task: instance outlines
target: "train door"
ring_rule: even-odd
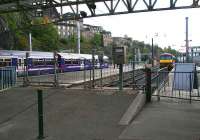
[[[83,70],[84,68],[84,60],[81,60],[80,58],[80,69]]]
[[[18,58],[18,63],[17,61],[18,65],[17,69],[18,73],[22,73],[24,69],[24,59],[22,58]]]
[[[98,59],[95,59],[95,66],[96,68],[100,68],[100,63]]]
[[[17,69],[18,67],[18,59],[16,58],[12,58],[11,65],[16,67]]]

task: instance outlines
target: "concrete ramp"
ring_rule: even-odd
[[[126,111],[124,115],[122,117],[118,124],[121,125],[126,125],[130,124],[131,120],[133,120],[136,116],[141,110],[142,108],[145,104],[146,98],[145,94],[141,93],[139,93],[135,99],[133,101],[129,107]]]

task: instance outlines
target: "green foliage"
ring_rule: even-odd
[[[167,46],[169,47],[163,49],[163,52],[166,53],[170,53],[176,56],[176,55],[180,53],[174,49],[171,48],[171,46]]]
[[[104,49],[102,45],[102,35],[100,33],[96,33],[95,35],[94,33],[94,36],[91,40],[91,45],[93,45],[93,46],[96,50],[96,52],[99,52],[104,50]]]
[[[54,24],[50,24],[46,25],[42,25],[36,26],[32,26],[30,31],[31,31],[33,38],[37,41],[34,41],[38,43],[33,44],[33,48],[35,48],[37,50],[47,51],[58,50],[59,48],[59,38],[57,29],[52,25]]]
[[[91,39],[91,43],[96,46],[100,46],[101,44],[101,34],[97,33],[95,33],[93,38]]]
[[[29,48],[28,39],[29,41],[29,33],[32,33],[32,36],[33,50],[48,51],[59,50],[59,46],[62,46],[62,43],[66,43],[60,41],[57,29],[55,28],[53,24],[39,25],[37,24],[40,24],[44,21],[43,20],[42,18],[38,18],[33,21],[32,23],[36,24],[31,26],[31,22],[30,18],[24,13],[11,13],[7,14],[1,15],[5,20],[7,22],[10,32],[12,32],[14,35],[15,40],[7,40],[14,42],[14,46],[13,49],[22,50],[28,50]]]
[[[60,38],[60,42],[63,44],[68,44],[68,40],[65,38]]]

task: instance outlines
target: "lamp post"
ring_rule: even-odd
[[[186,61],[188,64],[189,60],[189,46],[188,33],[188,17],[184,18],[186,19]]]
[[[154,45],[155,39],[153,38],[158,37],[158,33],[153,34],[155,35],[150,35],[152,36],[151,41],[151,62],[150,62],[153,68],[154,66],[154,54],[155,56],[154,52],[155,50]],[[146,38],[148,38],[147,34],[145,37]]]
[[[152,59],[151,64],[152,62],[152,67],[154,67],[154,46],[153,37],[152,39],[152,50],[151,48]]]

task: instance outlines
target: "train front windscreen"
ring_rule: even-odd
[[[172,56],[168,55],[162,55],[161,57],[160,55],[160,60],[171,60],[172,58]]]

